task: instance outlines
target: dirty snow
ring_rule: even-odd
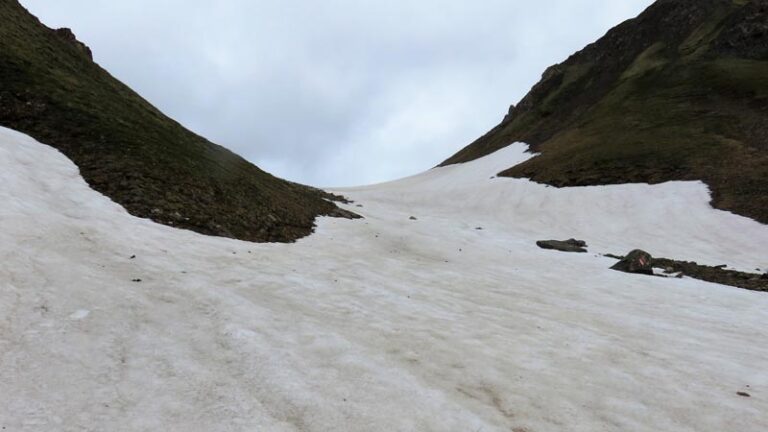
[[[60,153],[16,132],[0,128],[0,425],[6,431],[676,431],[768,431],[768,295],[697,281],[634,276],[608,270],[613,261],[598,253],[623,253],[638,247],[657,255],[749,270],[768,267],[768,226],[710,208],[707,187],[697,182],[562,189],[550,188],[523,180],[493,178],[497,172],[531,156],[518,143],[473,163],[437,169],[396,182],[340,191],[357,202],[347,207],[367,217],[363,220],[321,219],[317,233],[292,245],[259,245],[176,230],[128,215],[122,208],[87,187],[74,165]],[[536,239],[586,239],[591,254],[567,254],[536,248]]]

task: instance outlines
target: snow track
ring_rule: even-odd
[[[0,427],[10,431],[673,431],[768,431],[768,295],[696,281],[633,276],[607,270],[614,261],[596,253],[623,253],[639,246],[657,255],[732,266],[741,270],[768,269],[768,226],[710,208],[707,187],[696,182],[557,189],[521,180],[492,178],[495,173],[529,157],[520,143],[472,163],[437,169],[397,182],[339,191],[364,207],[349,206],[366,220],[321,219],[317,233],[294,244],[259,245],[176,230],[128,215],[122,208],[87,187],[74,165],[60,153],[16,132],[0,128]],[[574,255],[537,249],[536,239],[570,237],[586,239],[591,253]]]

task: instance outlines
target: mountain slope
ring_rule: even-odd
[[[293,244],[253,244],[177,230],[134,217],[86,185],[71,162],[60,153],[21,134],[0,127],[0,384],[0,427],[8,431],[276,431],[293,432],[348,431],[564,431],[768,431],[768,373],[768,295],[694,280],[631,275],[608,269],[617,261],[597,254],[621,253],[640,247],[656,254],[751,271],[764,266],[768,226],[709,207],[706,187],[698,181],[556,189],[521,179],[489,178],[493,173],[531,157],[519,143],[476,161],[433,170],[401,181],[340,191],[361,204],[365,222],[323,217],[316,233]],[[591,254],[566,254],[537,248],[536,239],[572,237],[587,240]]]
[[[516,107],[512,107],[500,125],[441,164],[446,165],[470,161],[517,141],[527,142],[541,155],[500,174],[504,176],[531,178],[536,181],[558,186],[575,186],[637,182],[657,183],[672,180],[703,180],[712,189],[714,206],[768,223],[768,3],[764,0],[659,0],[637,18],[617,26],[596,42],[545,72],[542,79]]]
[[[92,187],[125,207],[130,213],[162,223],[203,233],[255,241],[290,241],[311,233],[317,215],[351,216],[326,199],[332,196],[321,191],[279,179],[261,170],[235,154],[196,135],[167,117],[92,61],[87,47],[76,40],[71,31],[64,29],[54,31],[44,26],[15,0],[0,0],[0,124],[26,133],[60,150],[77,164],[86,180]]]

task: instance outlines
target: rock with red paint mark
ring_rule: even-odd
[[[618,263],[611,267],[611,269],[629,273],[634,273],[651,275],[653,274],[652,263],[653,260],[650,254],[641,250],[633,250],[620,261]]]

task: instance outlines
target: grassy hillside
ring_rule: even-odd
[[[268,174],[235,154],[187,130],[163,114],[92,61],[89,50],[66,29],[55,31],[44,26],[15,0],[0,0],[0,125],[24,132],[60,150],[78,165],[83,176],[90,185],[122,205],[132,214],[166,224],[209,234],[255,241],[290,241],[310,233],[317,215],[352,216],[327,200],[330,196],[322,191],[281,180]]]
[[[768,3],[764,0],[659,0],[641,15],[616,27],[600,40],[546,71],[541,80],[500,125],[443,163],[448,164],[464,162],[483,156],[516,141],[528,142],[541,155],[500,174],[506,176],[523,177],[558,186],[573,186],[635,182],[657,183],[672,180],[704,180],[713,191],[713,205],[768,223]]]

